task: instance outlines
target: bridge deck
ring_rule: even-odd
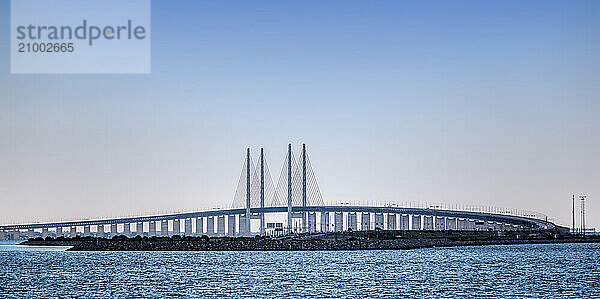
[[[382,207],[374,206],[356,206],[344,205],[342,206],[319,206],[293,207],[293,212],[341,212],[374,213],[388,213],[431,216],[448,217],[498,222],[522,226],[530,228],[540,228],[544,227],[553,228],[555,224],[539,219],[519,216],[500,214],[466,211],[449,210],[418,208],[395,207],[391,206]],[[0,230],[32,229],[95,225],[103,225],[129,223],[170,220],[190,218],[235,215],[245,214],[246,209],[242,208],[232,209],[213,210],[194,212],[135,217],[130,217],[106,219],[74,221],[7,225],[0,226]],[[287,206],[276,206],[278,207],[251,208],[251,213],[287,213]]]

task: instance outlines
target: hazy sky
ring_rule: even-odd
[[[297,149],[306,141],[325,202],[387,200],[490,205],[540,211],[561,224],[571,224],[571,194],[588,193],[588,226],[600,226],[600,3],[596,1],[445,1],[441,2],[367,1],[238,2],[152,1],[152,75],[9,75],[9,1],[0,1],[0,141],[0,223],[124,215],[231,205],[246,148],[264,146],[275,181],[281,167],[288,141]]]

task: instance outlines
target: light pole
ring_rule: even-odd
[[[585,195],[580,195],[579,197],[581,205],[581,228],[583,236],[585,236],[585,199],[588,197]]]

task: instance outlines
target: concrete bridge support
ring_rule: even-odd
[[[473,231],[476,229],[476,221],[472,219],[467,219],[466,224],[466,230]]]
[[[487,231],[494,231],[495,229],[495,223],[491,221],[484,221],[485,225],[484,230]]]
[[[88,237],[91,236],[91,232],[90,225],[84,225],[84,231],[83,235],[84,237]]]
[[[73,227],[70,227],[69,237],[72,238],[76,237],[77,235],[76,231],[76,227],[75,226],[71,226]]]
[[[371,229],[371,220],[370,213],[362,213],[361,216],[361,230],[365,231]]]
[[[445,217],[436,216],[435,219],[435,230],[443,231],[446,230],[445,219]]]
[[[240,214],[239,216],[238,229],[238,233],[241,235],[246,236],[250,235],[247,229],[246,228],[246,215],[244,214]],[[259,214],[259,218],[260,220],[260,216]]]
[[[486,221],[476,220],[475,223],[475,230],[480,231],[487,231],[487,223]]]
[[[126,223],[124,224],[123,235],[124,235],[128,237],[131,237],[131,223]]]
[[[97,237],[102,238],[106,237],[105,236],[104,231],[104,225],[97,225],[97,234],[96,232]]]
[[[5,240],[6,236],[5,232],[4,230],[0,230],[0,240]]]
[[[144,223],[142,222],[137,222],[136,225],[136,236],[143,236],[144,234],[144,228],[143,230]]]
[[[341,212],[335,212],[334,215],[334,228],[335,232],[342,232],[343,230],[343,213]]]
[[[227,226],[228,226],[227,233],[228,236],[235,236],[236,234],[236,215],[228,215]]]
[[[225,234],[225,217],[223,216],[218,216],[217,219],[217,234],[220,236],[224,236]]]
[[[446,218],[446,230],[450,230],[452,231],[457,230],[457,219],[455,218],[450,217]]]
[[[375,229],[380,229],[380,230],[384,229],[384,217],[383,213],[375,213]]]
[[[357,231],[358,226],[357,225],[357,215],[355,212],[351,212],[347,214],[347,222],[348,230],[355,231]]]
[[[494,228],[495,231],[503,231],[504,229],[504,225],[501,223],[495,223]]]
[[[313,233],[317,231],[316,228],[316,213],[314,212],[309,212],[308,215],[308,228],[309,232]]]
[[[392,213],[388,213],[390,214],[387,214],[387,229],[390,230],[396,230],[397,228],[397,215]]]
[[[48,237],[48,228],[42,228],[42,238],[46,239],[44,238]]]
[[[434,228],[433,217],[431,216],[424,216],[423,223],[423,230],[433,230]]]
[[[169,236],[168,224],[168,220],[162,220],[161,222],[160,220],[161,226],[161,236]]]
[[[13,230],[13,240],[20,240],[20,231],[18,229],[14,229],[16,230]]]
[[[63,237],[63,231],[62,227],[57,227],[56,230],[56,237]]]
[[[186,218],[184,221],[184,232],[185,236],[192,236],[192,219],[190,218]]]
[[[420,215],[413,215],[412,218],[412,230],[420,230],[422,229],[421,222],[422,216]]]
[[[400,230],[408,230],[410,229],[409,222],[409,215],[401,215],[400,218]]]
[[[457,229],[460,230],[467,230],[467,219],[457,219]]]
[[[173,222],[173,235],[181,235],[181,228],[180,219],[174,219]]]
[[[117,236],[118,233],[117,228],[117,224],[111,224],[110,227],[110,237],[112,238],[116,236]]]
[[[203,217],[200,217],[196,218],[196,235],[199,236],[203,235],[204,233],[204,228]]]
[[[33,229],[28,229],[28,238],[34,238],[35,234]]]
[[[149,236],[152,237],[156,236],[156,221],[150,221],[149,224]]]
[[[321,232],[329,232],[330,228],[330,219],[329,212],[321,212]]]
[[[215,216],[209,216],[207,219],[207,232],[206,232],[208,236],[214,236],[215,234]]]

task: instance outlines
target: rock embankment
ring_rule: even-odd
[[[528,244],[553,243],[594,242],[600,242],[600,237],[579,238],[581,237],[559,235],[552,231],[538,232],[508,232],[504,233],[492,232],[448,232],[416,231],[401,232],[397,231],[372,231],[368,232],[351,232],[320,234],[310,234],[290,235],[278,238],[268,237],[240,237],[236,238],[224,237],[218,237],[210,238],[206,236],[198,237],[141,237],[129,238],[121,236],[110,239],[85,237],[86,238],[61,238],[61,240],[47,239],[32,239],[21,244],[27,245],[63,245],[74,246],[68,250],[79,251],[253,251],[328,250],[394,250],[439,247],[487,245]]]
[[[240,239],[203,241],[191,240],[156,240],[148,239],[136,242],[117,240],[102,240],[97,243],[91,242],[82,242],[68,250],[83,251],[283,251],[322,250],[394,250],[439,247],[460,246],[524,244],[549,243],[582,242],[578,240],[491,240],[469,241],[457,241],[446,239],[415,239],[381,240],[277,240],[270,239],[258,240],[238,240]]]

